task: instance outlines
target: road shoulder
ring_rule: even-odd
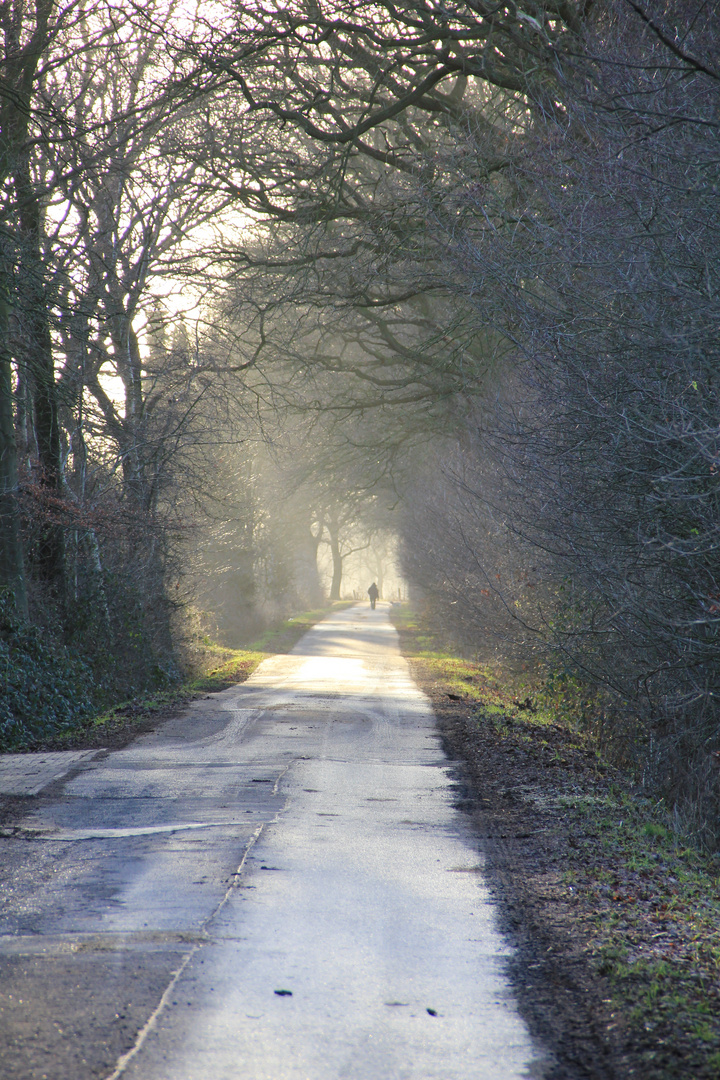
[[[720,938],[716,907],[717,863],[672,841],[626,777],[603,761],[586,739],[555,724],[536,726],[525,702],[484,708],[471,686],[463,692],[455,661],[433,661],[418,654],[428,646],[399,622],[401,645],[415,679],[432,702],[449,756],[463,762],[464,805],[485,848],[489,876],[506,928],[517,951],[512,972],[521,1009],[533,1034],[553,1051],[558,1063],[548,1080],[621,1080],[642,1075],[643,1080],[667,1080],[682,1074],[709,1080],[720,1071],[720,963]]]

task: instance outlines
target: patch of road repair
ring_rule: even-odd
[[[0,795],[27,796],[36,795],[50,785],[66,776],[78,766],[94,758],[103,751],[98,749],[79,751],[64,751],[40,753],[6,754],[0,755]]]

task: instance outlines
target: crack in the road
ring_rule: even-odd
[[[140,1030],[131,1049],[120,1057],[113,1072],[107,1076],[105,1080],[120,1080],[127,1067],[139,1052],[148,1036],[152,1031],[171,998],[174,989],[196,953],[211,939],[204,935],[203,939],[194,943],[171,978],[157,1005],[146,1022]],[[256,844],[265,827],[264,822],[254,833],[246,845],[242,858],[223,897],[212,912],[201,923],[199,932],[206,935],[206,928],[216,917],[225,905],[237,886],[237,879],[241,873],[252,847]]]
[[[204,944],[210,940],[208,933],[183,930],[160,931],[155,930],[105,932],[101,934],[79,933],[49,937],[45,935],[0,935],[0,955],[4,957],[60,957],[71,954],[94,952],[111,952],[126,951],[130,949],[147,950],[175,945]]]
[[[251,850],[257,842],[266,826],[273,821],[261,824],[255,831],[247,843],[237,869],[231,876],[229,885],[222,898],[211,913],[202,921],[198,933],[203,936],[194,943],[171,978],[156,1007],[139,1032],[131,1049],[119,1058],[113,1071],[105,1080],[120,1080],[127,1067],[140,1050],[171,998],[174,989],[196,953],[211,940],[206,930],[216,918],[228,901],[238,885],[238,880],[244,868]],[[300,758],[289,762],[280,772],[273,785],[272,795],[277,795],[280,783],[289,770]]]
[[[50,831],[17,829],[12,831],[0,832],[0,838],[8,838],[52,842],[71,842],[98,839],[109,839],[148,836],[148,835],[172,833],[185,830],[213,828],[227,828],[243,826],[247,822],[235,821],[224,822],[176,823],[152,826],[78,829],[70,829]]]

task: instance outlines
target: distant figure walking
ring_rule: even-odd
[[[371,608],[374,610],[376,606],[376,602],[379,596],[379,591],[377,586],[375,582],[373,582],[367,591],[370,599]]]

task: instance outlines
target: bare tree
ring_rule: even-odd
[[[278,356],[294,363],[318,397],[337,416],[414,407],[414,420],[398,427],[396,445],[421,430],[483,433],[472,453],[487,456],[505,477],[494,492],[503,528],[543,556],[543,573],[552,576],[533,630],[554,655],[608,695],[620,746],[633,742],[667,792],[712,793],[710,770],[717,697],[717,432],[715,235],[714,228],[718,120],[716,27],[703,4],[671,4],[659,19],[641,4],[498,11],[479,5],[415,6],[410,10],[299,6],[272,13],[286,33],[270,71],[258,64],[255,81],[228,49],[216,62],[241,90],[245,131],[273,116],[291,133],[271,150],[272,169],[265,173],[245,155],[233,179],[239,201],[274,230],[233,256],[242,305],[257,313],[256,331]],[[497,599],[511,612],[512,592]],[[552,598],[566,578],[572,588]]]
[[[456,483],[465,494],[464,526],[467,554],[444,579],[463,586],[452,611],[461,611],[480,589],[478,570],[493,594],[494,551],[472,527],[472,491],[480,521],[492,511],[517,551],[537,552],[549,590],[534,593],[543,602],[530,619],[509,583],[496,597],[518,625],[518,639],[528,631],[548,652],[550,666],[580,680],[600,697],[593,721],[620,754],[637,764],[647,783],[691,815],[700,835],[711,839],[718,792],[711,761],[717,738],[717,430],[718,414],[715,258],[717,242],[711,209],[717,177],[718,75],[713,67],[716,29],[701,5],[678,8],[656,23],[643,11],[614,4],[587,34],[585,58],[566,68],[565,117],[547,119],[527,134],[513,168],[522,175],[514,229],[467,235],[455,248],[466,280],[483,282],[517,345],[495,408],[474,419],[475,478]],[[505,480],[488,485],[484,461],[498,463]],[[493,618],[478,614],[478,626],[493,626]],[[684,33],[667,30],[672,18]]]

